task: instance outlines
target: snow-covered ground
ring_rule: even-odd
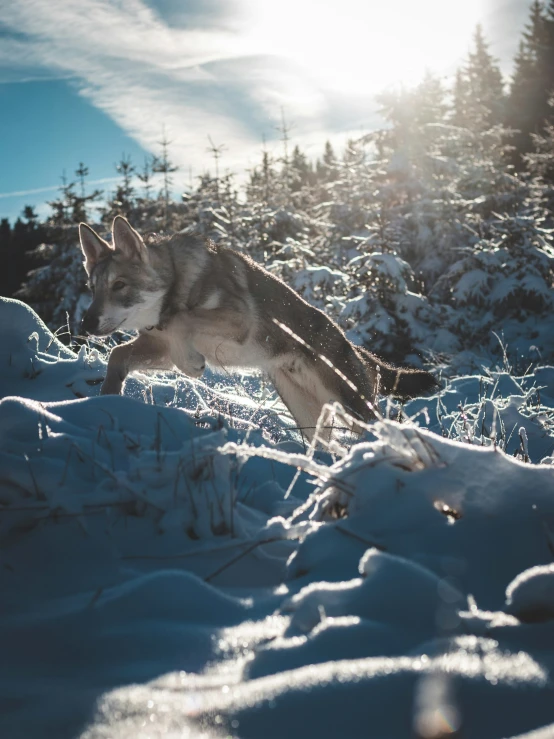
[[[78,355],[59,343],[36,315],[21,302],[0,299],[0,737],[7,739],[144,739],[198,737],[398,739],[462,736],[470,739],[525,736],[536,739],[554,736],[554,367],[540,367],[519,378],[498,370],[451,378],[439,396],[411,401],[402,410],[383,402],[383,419],[375,423],[359,443],[336,448],[333,455],[305,448],[281,405],[257,377],[208,376],[200,383],[169,375],[132,377],[123,397],[97,397],[105,366],[102,356],[84,346]]]

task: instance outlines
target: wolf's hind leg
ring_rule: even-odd
[[[329,442],[333,435],[333,430],[336,426],[333,413],[329,411],[323,411],[325,405],[340,399],[335,393],[327,388],[315,367],[308,365],[302,361],[297,360],[271,371],[270,377],[281,398],[297,422],[298,429],[311,443],[317,431],[318,441]]]
[[[140,334],[136,339],[116,347],[110,352],[106,376],[101,389],[101,394],[120,394],[126,377],[131,372],[139,370],[154,370],[173,369],[174,365],[170,358],[166,343],[154,335]]]
[[[295,420],[299,431],[310,443],[313,438],[321,409],[321,406],[313,395],[310,395],[308,391],[293,379],[293,374],[287,369],[277,368],[270,373],[270,378],[278,393]]]
[[[343,381],[337,382],[335,375],[330,375],[325,367],[315,367],[296,360],[292,365],[279,368],[270,373],[270,377],[283,401],[297,422],[299,430],[311,442],[318,428],[318,440],[325,442],[331,441],[334,430],[349,430],[353,433],[359,435],[363,432],[363,427],[354,420],[361,407],[366,421],[374,414],[358,397],[343,391],[349,390],[348,386],[341,387]],[[346,416],[337,421],[332,410],[325,410],[323,416],[321,415],[325,405],[339,401],[346,412]],[[331,391],[321,376],[322,371],[327,372],[329,384],[334,383],[334,389]],[[351,408],[352,401],[356,402],[359,407]]]

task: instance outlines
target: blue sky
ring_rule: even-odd
[[[180,168],[175,187],[181,188],[211,166],[207,136],[226,147],[221,166],[239,173],[258,162],[263,138],[276,153],[279,149],[277,126],[282,108],[293,123],[293,140],[315,158],[328,137],[339,146],[350,135],[357,135],[377,125],[373,95],[390,85],[416,83],[427,68],[448,76],[468,49],[473,28],[482,21],[494,52],[507,72],[529,9],[525,0],[368,0],[185,0],[4,0],[0,7],[0,217],[15,218],[27,202],[47,214],[46,200],[54,198],[63,170],[70,178],[81,160],[90,168],[90,184],[108,191],[114,186],[114,163],[126,152],[140,166],[146,152],[156,153],[164,126],[172,143],[171,156]]]
[[[0,214],[4,217],[17,215],[27,203],[42,203],[55,197],[57,192],[51,186],[60,184],[63,171],[70,180],[78,164],[81,160],[88,165],[90,181],[102,180],[95,187],[108,191],[114,187],[114,166],[124,151],[140,164],[146,152],[108,116],[78,94],[78,88],[69,80],[33,80],[0,84],[0,109],[5,112],[0,118],[0,158],[4,164],[0,178],[0,193],[24,193],[0,198]]]

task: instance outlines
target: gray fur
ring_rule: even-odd
[[[113,232],[114,246],[110,247],[83,223],[80,230],[85,262],[94,297],[84,320],[84,329],[106,335],[117,328],[113,324],[122,317],[121,327],[140,331],[137,338],[112,350],[102,393],[119,393],[127,373],[137,370],[176,368],[193,377],[201,376],[206,362],[215,369],[252,368],[266,372],[305,435],[311,439],[323,406],[326,402],[338,401],[354,416],[364,421],[374,418],[372,405],[384,376],[390,388],[403,382],[400,371],[390,367],[363,349],[354,347],[335,323],[325,314],[312,306],[282,281],[243,254],[182,234],[145,244],[126,220],[118,216],[114,221]],[[422,388],[431,376],[425,372],[410,371],[419,375]],[[411,381],[416,389],[419,382],[412,375]]]

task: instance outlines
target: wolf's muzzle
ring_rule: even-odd
[[[98,329],[99,324],[99,320],[98,316],[86,313],[83,318],[81,323],[81,327],[82,331],[87,333],[94,334]]]

